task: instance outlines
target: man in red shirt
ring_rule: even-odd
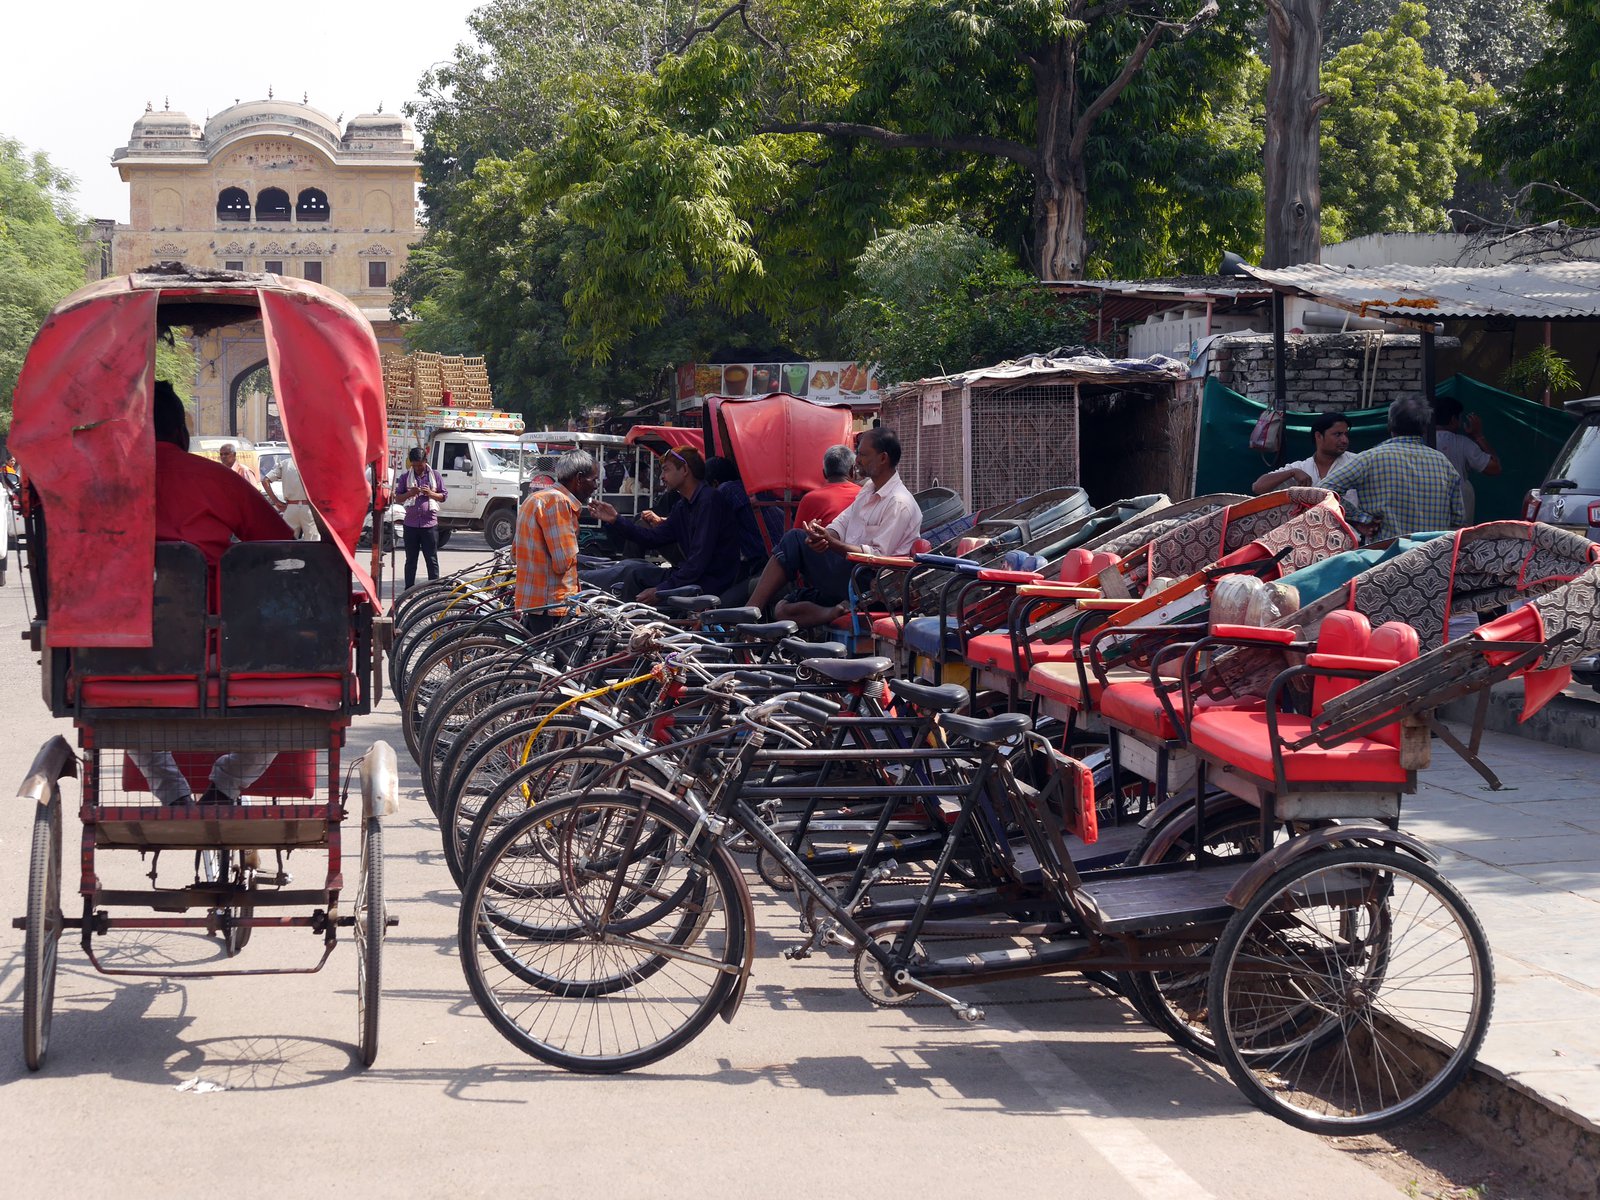
[[[293,540],[294,533],[257,490],[236,473],[219,462],[188,453],[189,433],[182,402],[169,382],[156,381],[153,410],[156,444],[155,528],[157,541],[184,541],[199,547],[214,573],[226,548],[234,541]]]
[[[153,421],[156,441],[155,534],[157,541],[184,541],[199,547],[208,564],[208,576],[213,586],[220,558],[233,541],[293,540],[293,532],[260,493],[230,468],[188,452],[189,432],[182,402],[169,382],[157,381],[154,388]],[[221,756],[213,766],[203,803],[236,804],[243,788],[258,779],[276,755],[270,752],[236,752]],[[188,783],[170,751],[127,752],[148,780],[152,792],[168,805],[193,803]],[[214,602],[214,590],[208,586],[209,601]]]
[[[798,505],[793,523],[795,527],[803,528],[813,521],[826,525],[846,509],[859,493],[860,485],[852,481],[850,477],[855,465],[855,455],[851,446],[840,444],[829,448],[823,456],[824,486],[807,492]]]

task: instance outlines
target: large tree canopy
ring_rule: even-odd
[[[73,179],[52,165],[44,152],[29,153],[16,139],[0,136],[0,428],[9,429],[12,396],[28,347],[53,304],[85,283],[85,265],[77,230],[78,219],[72,207]]]
[[[1548,0],[1548,9],[1563,31],[1507,94],[1507,107],[1485,121],[1479,140],[1487,166],[1505,172],[1514,184],[1548,183],[1587,197],[1600,197],[1600,124],[1593,116],[1600,107],[1600,77],[1595,68],[1600,59],[1600,7],[1590,0]],[[1538,190],[1529,196],[1530,207],[1541,217],[1560,216],[1574,223],[1593,224],[1593,210],[1554,190]]]
[[[1368,32],[1333,55],[1323,71],[1322,82],[1328,101],[1322,121],[1323,225],[1328,242],[1374,233],[1440,231],[1450,224],[1445,208],[1454,193],[1459,172],[1477,162],[1471,146],[1478,116],[1496,101],[1492,87],[1473,88],[1425,62],[1423,45],[1430,31],[1420,3],[1402,3],[1385,28]]]

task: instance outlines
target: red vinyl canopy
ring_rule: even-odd
[[[852,413],[849,407],[824,405],[782,393],[745,399],[725,398],[716,406],[713,418],[720,433],[719,448],[735,458],[744,487],[752,496],[758,492],[804,492],[823,486],[823,454],[834,444],[852,444]]]
[[[704,454],[704,434],[700,429],[673,426],[637,425],[629,429],[625,440],[630,445],[644,444],[654,449],[651,443],[660,442],[668,449],[691,448]]]
[[[260,319],[263,326],[272,381],[284,429],[312,503],[365,592],[376,602],[376,589],[354,550],[370,505],[369,465],[379,472],[388,454],[381,360],[370,324],[347,298],[319,284],[272,276],[241,277],[151,273],[109,278],[80,290],[57,305],[34,340],[15,389],[9,446],[40,498],[48,521],[48,632],[52,646],[150,646],[152,638],[152,578],[154,570],[154,437],[151,419],[156,336],[159,326],[213,328]]]

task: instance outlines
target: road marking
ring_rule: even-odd
[[[1040,1046],[1037,1032],[1028,1031],[997,1006],[986,1007],[986,1022],[1000,1044],[999,1053],[1011,1069],[1049,1104],[1095,1115],[1096,1123],[1086,1142],[1138,1195],[1149,1200],[1171,1200],[1175,1195],[1191,1200],[1215,1200],[1214,1195],[1205,1189],[1142,1131],[1134,1120],[1121,1115],[1116,1106],[1047,1048],[1042,1051],[1051,1058],[1048,1064],[1038,1061]]]

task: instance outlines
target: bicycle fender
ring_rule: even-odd
[[[1226,895],[1226,902],[1241,910],[1264,884],[1282,869],[1308,855],[1348,844],[1376,845],[1407,853],[1425,863],[1436,863],[1439,856],[1416,836],[1381,826],[1359,825],[1333,825],[1294,837],[1269,851],[1248,868]]]
[[[741,1004],[751,972],[755,951],[755,924],[753,902],[750,896],[744,874],[725,847],[719,843],[714,852],[724,857],[733,870],[735,878],[738,882],[738,900],[745,915],[745,935],[740,972],[735,986],[719,1010],[719,1015],[726,1023],[731,1023]]]
[[[67,776],[76,777],[78,773],[76,756],[70,744],[60,735],[55,735],[41,747],[30,767],[28,774],[18,793],[18,799],[31,800],[40,806],[48,805],[55,794],[59,780]]]

